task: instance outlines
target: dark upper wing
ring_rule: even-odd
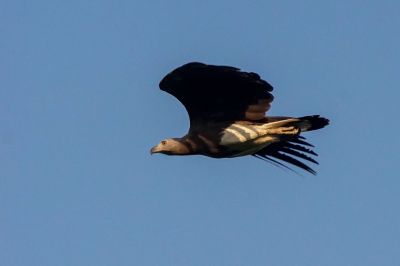
[[[264,118],[264,114],[270,108],[270,102],[274,99],[270,92],[274,89],[269,83],[261,79],[259,75],[254,73],[243,72],[236,68],[227,66],[223,66],[207,65],[202,63],[194,62],[183,65],[176,69],[163,78],[160,83],[160,89],[169,93],[176,97],[185,107],[189,115],[191,124],[195,123],[200,120],[205,121],[259,120]]]

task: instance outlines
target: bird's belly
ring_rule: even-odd
[[[228,157],[232,157],[243,156],[253,154],[267,146],[272,143],[278,140],[276,136],[270,134],[260,126],[250,125],[240,125],[234,124],[225,129],[220,139],[220,145],[224,147],[228,151],[229,155]]]

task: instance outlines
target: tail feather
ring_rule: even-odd
[[[279,117],[273,117],[273,119],[269,119],[269,120],[270,121],[263,126],[267,129],[274,129],[282,127],[294,127],[298,128],[303,132],[320,129],[324,127],[329,124],[329,120],[318,115],[314,115],[310,116],[307,116],[295,118]]]
[[[299,120],[304,122],[304,123],[308,124],[308,128],[304,131],[308,131],[320,129],[328,125],[329,123],[329,119],[327,119],[318,115],[314,115],[310,116],[306,116],[298,118]]]

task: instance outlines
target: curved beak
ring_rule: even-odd
[[[158,153],[159,151],[158,146],[155,146],[151,148],[150,153],[151,155],[155,153]]]

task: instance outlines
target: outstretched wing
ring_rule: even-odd
[[[255,121],[263,119],[273,99],[271,92],[273,88],[269,83],[261,79],[258,74],[245,72],[233,67],[223,66],[208,65],[196,62],[192,62],[184,65],[176,69],[163,78],[159,85],[161,90],[165,91],[176,97],[185,107],[189,115],[191,125],[198,123],[198,122],[248,120]]]

